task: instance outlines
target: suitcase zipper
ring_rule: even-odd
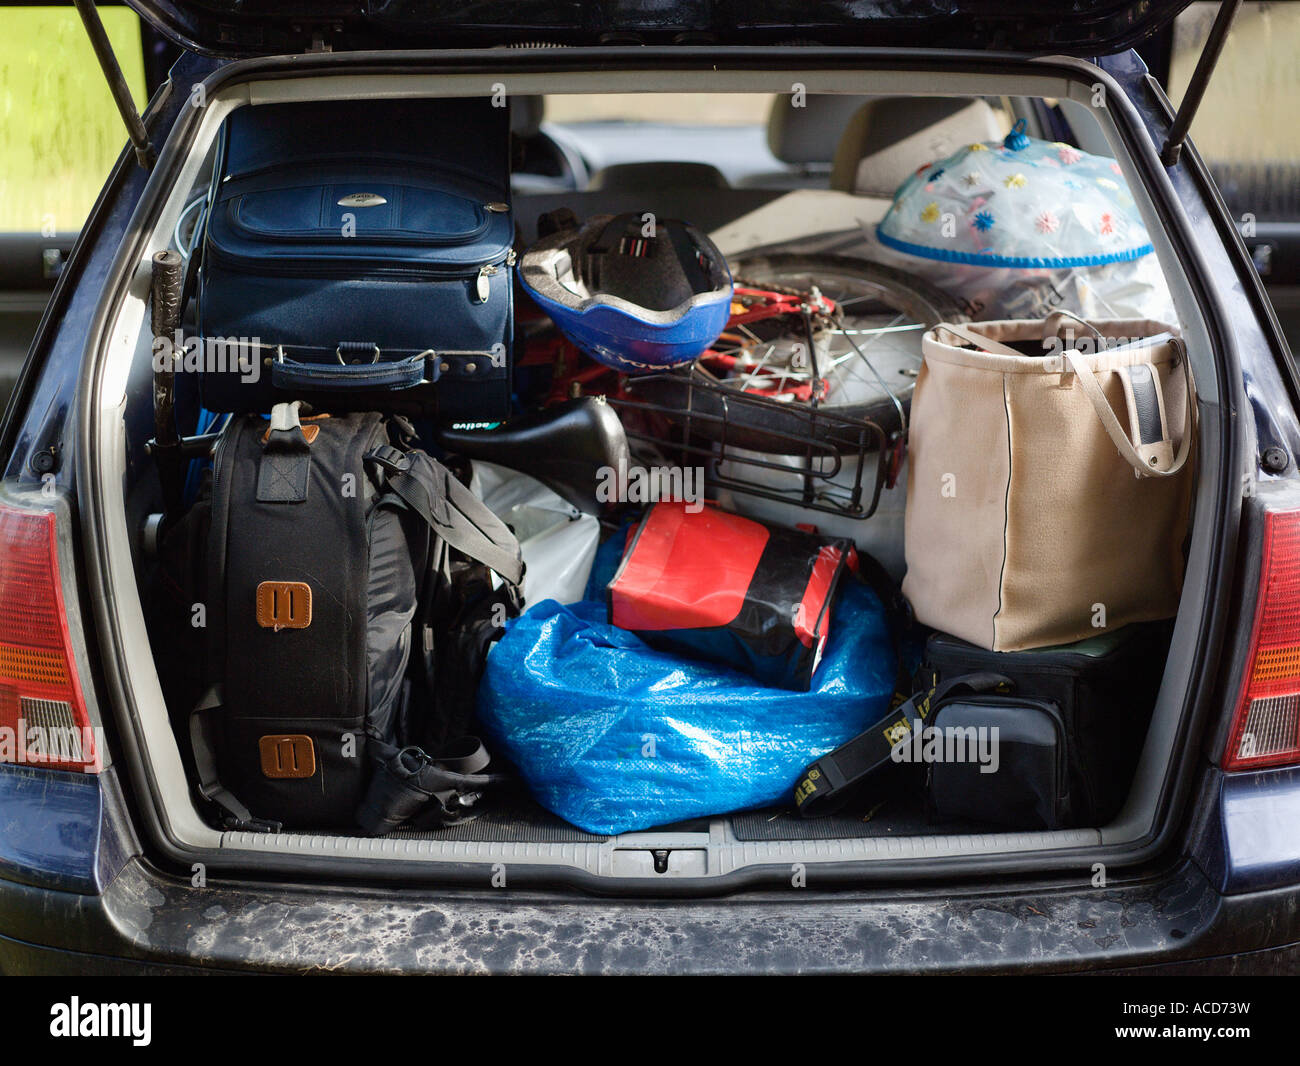
[[[476,283],[476,290],[477,302],[486,303],[490,295],[490,278],[499,273],[497,264],[488,263],[481,266],[477,274]],[[503,262],[506,267],[514,265],[516,258],[516,252],[512,248],[507,254]]]
[[[205,247],[204,253],[208,258],[232,267],[248,268],[259,274],[273,274],[292,277],[353,279],[358,277],[359,268],[365,268],[367,275],[397,279],[422,281],[434,276],[440,279],[476,279],[493,276],[501,266],[513,266],[518,256],[512,247],[502,257],[479,264],[442,264],[432,263],[419,267],[386,267],[378,265],[366,267],[363,259],[349,260],[337,267],[320,266],[319,260],[247,257],[225,251],[214,244]]]
[[[215,507],[219,498],[218,492],[222,459],[229,435],[239,431],[231,428],[239,416],[234,415],[220,434],[213,448],[211,459],[212,476],[211,481],[211,499]]]

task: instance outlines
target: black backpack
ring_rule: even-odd
[[[372,412],[299,419],[297,403],[276,405],[269,422],[255,415],[233,417],[215,448],[207,555],[207,690],[191,717],[190,728],[200,792],[219,807],[226,827],[263,830],[324,828],[381,835],[417,813],[436,825],[462,819],[494,777],[486,773],[487,753],[468,733],[476,679],[488,647],[507,618],[517,614],[523,565],[515,536],[445,467],[417,447],[409,422]]]

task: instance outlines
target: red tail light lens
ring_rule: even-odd
[[[0,761],[96,772],[100,769],[98,746],[87,713],[71,643],[58,560],[55,514],[48,512],[26,511],[0,504]]]
[[[1225,770],[1255,769],[1300,762],[1300,512],[1275,512],[1266,514],[1260,589],[1250,646],[1246,678],[1223,760]]]

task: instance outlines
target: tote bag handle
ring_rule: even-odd
[[[1182,469],[1190,453],[1193,435],[1195,395],[1189,358],[1180,341],[1174,341],[1179,347],[1186,385],[1186,397],[1182,438],[1177,455],[1169,467],[1162,470],[1152,466],[1144,460],[1117,418],[1094,373],[1077,351],[1066,351],[1064,356],[1103,426],[1122,458],[1128,462],[1140,477],[1172,477]],[[1158,387],[1158,377],[1152,372]]]
[[[941,330],[954,334],[976,348],[984,350],[990,354],[1007,355],[1019,358],[1025,358],[1024,354],[1005,344],[987,337],[961,324],[943,322],[938,324],[935,328],[936,333]]]
[[[1171,342],[1178,346],[1186,384],[1186,397],[1183,432],[1177,455],[1169,467],[1161,471],[1144,460],[1116,416],[1093,370],[1075,349],[1063,352],[1064,363],[1068,365],[1092,406],[1096,415],[1122,458],[1128,462],[1140,477],[1172,477],[1182,469],[1190,453],[1193,431],[1195,395],[1190,362],[1181,340],[1175,339]],[[1008,355],[1023,358],[1023,353],[959,324],[941,323],[935,330],[942,329],[991,354]],[[1158,386],[1158,376],[1154,376]]]

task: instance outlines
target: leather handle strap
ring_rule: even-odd
[[[1186,396],[1182,439],[1176,456],[1170,465],[1162,469],[1141,454],[1116,416],[1092,369],[1077,351],[1065,351],[1063,357],[1092,406],[1096,415],[1121,457],[1125,459],[1141,477],[1171,477],[1181,470],[1190,454],[1194,431],[1195,394],[1190,362],[1185,351],[1181,352],[1181,362],[1186,383]]]

